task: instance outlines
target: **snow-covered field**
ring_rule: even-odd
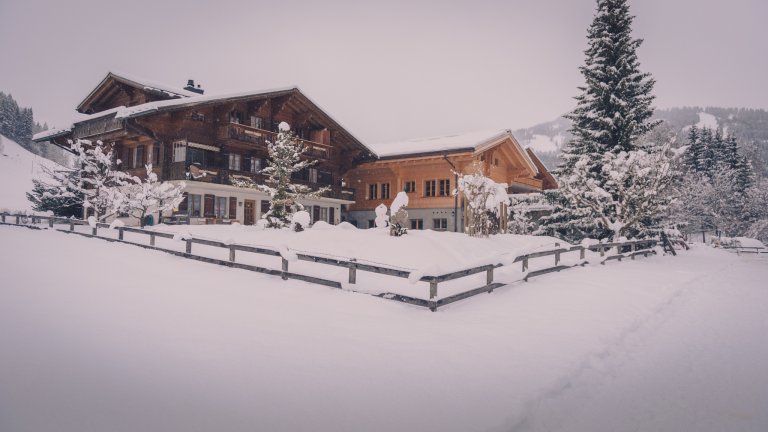
[[[0,227],[0,431],[241,431],[266,430],[379,431],[404,430],[478,431],[541,430],[596,431],[634,430],[761,431],[768,429],[768,378],[766,333],[768,329],[768,260],[764,257],[745,257],[701,246],[680,254],[581,268],[520,283],[431,312],[396,302],[187,260],[157,252],[54,232]]]
[[[55,163],[30,152],[14,141],[0,134],[0,186],[0,211],[18,211],[32,213],[31,205],[25,194],[33,189],[32,179],[39,178],[43,175],[41,166],[56,167]]]

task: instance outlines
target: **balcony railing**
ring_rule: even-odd
[[[200,167],[191,170],[182,163],[176,163],[172,165],[170,172],[169,180],[178,180],[195,181],[218,184],[233,185],[232,177],[238,178],[244,181],[249,180],[255,184],[265,184],[267,176],[261,174],[211,167]],[[336,185],[329,185],[301,180],[293,179],[292,183],[305,185],[309,187],[313,190],[318,190],[327,186],[330,190],[323,194],[324,197],[354,201],[355,197],[355,189],[343,187]]]
[[[262,129],[235,123],[229,123],[219,131],[218,138],[223,139],[231,139],[261,146],[267,146],[267,141],[274,142],[277,138],[277,133]],[[297,140],[307,148],[306,155],[311,158],[318,159],[331,159],[332,155],[332,146],[307,140],[299,139]]]

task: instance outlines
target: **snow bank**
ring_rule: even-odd
[[[26,197],[26,193],[31,191],[33,187],[32,180],[44,176],[44,167],[52,169],[58,165],[52,161],[33,154],[14,141],[0,134],[0,186],[0,211],[33,213],[31,204]]]

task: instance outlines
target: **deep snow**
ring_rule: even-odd
[[[26,193],[32,190],[33,185],[32,180],[39,178],[43,175],[42,166],[52,168],[58,166],[54,162],[31,153],[14,141],[0,134],[0,186],[0,211],[11,211],[32,212],[31,204],[26,197]]]
[[[572,270],[513,285],[434,312],[373,297],[200,263],[138,248],[54,232],[0,226],[0,360],[0,430],[82,431],[425,430],[455,431],[494,430],[765,430],[768,425],[764,344],[768,267],[764,258],[747,258],[702,246],[674,257],[666,256]],[[589,394],[586,405],[579,396]]]

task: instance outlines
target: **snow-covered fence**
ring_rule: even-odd
[[[182,236],[134,227],[117,226],[86,220],[48,216],[35,216],[1,213],[1,222],[8,225],[7,218],[11,218],[17,225],[35,226],[47,220],[48,228],[54,228],[55,223],[67,226],[59,231],[130,244],[200,261],[272,275],[279,276],[283,279],[295,279],[336,288],[342,288],[341,282],[289,271],[290,261],[304,261],[348,269],[347,288],[357,284],[357,271],[365,272],[429,283],[429,300],[412,296],[388,293],[377,296],[425,307],[434,311],[439,307],[479,294],[491,291],[506,284],[494,281],[494,271],[498,268],[521,263],[524,282],[530,278],[587,264],[586,251],[598,253],[601,265],[612,260],[633,259],[640,255],[646,256],[657,253],[653,248],[659,243],[654,239],[562,247],[557,243],[555,249],[534,252],[517,256],[502,263],[484,265],[437,275],[422,275],[399,269],[378,265],[362,263],[353,258],[347,260],[319,256],[287,250],[281,250]],[[485,272],[485,285],[464,291],[438,299],[439,284],[467,277]],[[281,258],[280,270],[238,262],[239,253],[247,253]],[[194,244],[228,251],[228,259],[219,259],[192,253]],[[156,246],[156,238],[171,239],[185,242],[184,252]],[[149,244],[125,241],[125,232],[149,237]],[[529,270],[531,261],[536,259],[539,264],[548,258],[554,260],[553,265],[535,270]],[[563,255],[579,252],[579,258],[575,264],[568,265],[563,263]],[[90,226],[90,232],[76,231],[75,226]],[[107,230],[98,235],[100,227]],[[113,237],[116,229],[117,237]]]

